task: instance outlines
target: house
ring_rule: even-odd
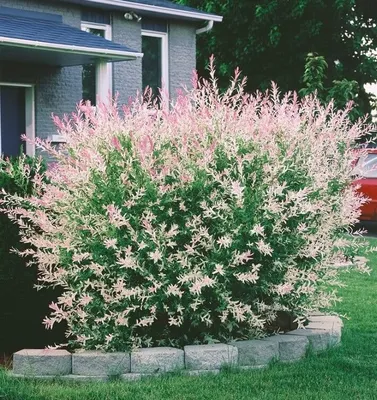
[[[34,145],[22,143],[20,135],[25,133],[31,139],[36,136],[56,142],[60,141],[51,118],[52,112],[60,115],[72,112],[80,99],[91,100],[94,105],[98,98],[106,102],[109,94],[119,93],[119,102],[124,103],[147,85],[156,91],[163,83],[173,97],[177,89],[183,85],[189,85],[195,65],[196,36],[212,28],[214,22],[220,22],[223,18],[165,0],[0,0],[0,153],[6,155],[18,155],[22,145],[27,155],[35,155]]]

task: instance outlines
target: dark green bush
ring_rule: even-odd
[[[19,234],[18,227],[4,214],[0,212],[0,353],[10,353],[22,348],[38,348],[62,340],[62,332],[47,332],[42,325],[43,317],[48,314],[48,304],[59,295],[59,290],[52,290],[39,292],[34,289],[38,270],[34,267],[26,268],[27,259],[23,259],[11,252],[12,248],[21,249],[22,245],[19,240]],[[7,165],[0,159],[0,200],[2,196],[2,188],[9,193],[16,193],[21,196],[32,193],[31,179],[25,180],[24,175],[16,172],[21,168],[19,158],[14,158]],[[44,162],[36,158],[27,157],[26,161],[30,168],[30,178],[33,178],[36,168],[46,169]],[[12,178],[7,170],[10,164],[15,173]]]

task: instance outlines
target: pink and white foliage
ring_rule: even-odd
[[[59,132],[67,141],[59,149],[39,139],[36,145],[56,160],[43,179],[35,179],[35,195],[25,198],[7,195],[3,205],[10,217],[19,223],[23,241],[30,247],[20,255],[30,257],[39,270],[40,286],[60,285],[65,291],[51,306],[51,312],[44,322],[47,329],[64,319],[68,324],[67,336],[71,344],[88,349],[123,350],[132,346],[173,345],[262,336],[267,324],[274,319],[278,310],[289,310],[301,318],[312,310],[330,306],[336,299],[338,266],[351,257],[363,244],[355,234],[346,234],[347,228],[357,222],[360,205],[365,201],[350,184],[355,142],[368,131],[362,121],[352,125],[347,117],[350,110],[335,111],[332,105],[323,108],[314,96],[299,100],[295,93],[281,94],[275,86],[266,93],[246,94],[238,71],[227,92],[220,94],[212,68],[210,81],[194,79],[194,89],[181,94],[171,103],[164,95],[160,105],[138,98],[130,105],[119,107],[115,102],[108,106],[101,104],[95,109],[81,102],[75,114],[61,119],[54,117]],[[366,267],[358,263],[359,270]]]

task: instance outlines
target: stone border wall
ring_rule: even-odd
[[[294,362],[305,357],[309,349],[316,353],[321,352],[340,344],[343,323],[339,317],[322,315],[311,316],[306,328],[257,340],[239,341],[226,344],[194,345],[185,346],[183,350],[169,347],[148,348],[140,349],[131,353],[107,353],[95,351],[84,351],[71,354],[65,350],[29,350],[25,349],[14,354],[13,361],[13,376],[44,379],[49,378],[57,378],[71,380],[106,380],[112,377],[119,377],[125,380],[132,380],[147,376],[157,375],[163,373],[181,371],[190,375],[197,375],[203,373],[217,373],[225,366],[230,366],[246,369],[267,367],[271,361]]]

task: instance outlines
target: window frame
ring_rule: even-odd
[[[142,37],[145,36],[160,38],[161,40],[161,79],[161,86],[170,93],[169,72],[169,45],[168,32],[151,31],[151,30],[142,29],[141,33]],[[143,86],[143,90],[145,89]]]
[[[113,63],[100,61],[96,63],[96,97],[102,101],[107,103],[109,91],[112,97],[113,93]],[[87,30],[94,29],[104,31],[104,38],[111,41],[112,39],[112,26],[108,24],[104,24],[85,21],[81,21],[81,30],[91,33]]]

